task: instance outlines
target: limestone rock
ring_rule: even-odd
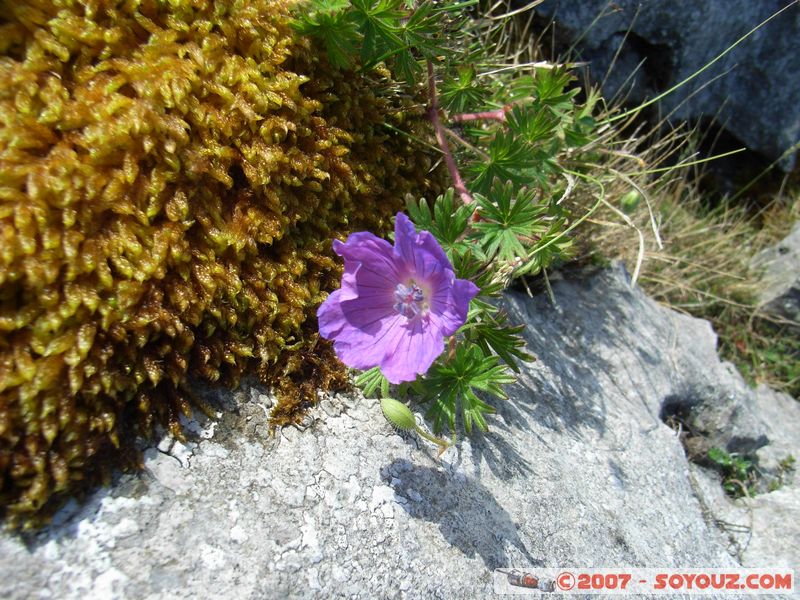
[[[800,479],[793,473],[786,474],[784,484],[770,492],[734,501],[727,497],[721,487],[719,476],[696,465],[690,465],[690,471],[695,491],[706,515],[725,536],[728,549],[745,568],[790,568],[797,572],[800,567],[800,524],[796,517],[800,508]],[[776,392],[762,385],[756,391],[755,400],[758,416],[765,426],[765,433],[771,442],[756,452],[759,468],[766,476],[777,475],[781,463],[790,457],[798,457],[800,446],[800,404],[788,395]]]
[[[754,268],[763,271],[762,278],[762,285],[759,295],[759,303],[763,311],[771,315],[794,323],[796,327],[800,330],[800,223],[797,223],[787,237],[776,245],[761,252],[754,260]]]
[[[549,567],[666,566],[733,567],[739,565],[725,531],[716,524],[675,431],[663,422],[671,417],[704,432],[719,446],[762,452],[780,437],[780,452],[797,450],[798,439],[780,427],[780,420],[798,420],[797,406],[766,400],[774,416],[768,425],[760,419],[758,399],[733,369],[717,359],[714,335],[707,323],[666,310],[629,285],[626,273],[619,268],[554,282],[556,308],[545,298],[510,291],[505,301],[512,321],[526,322],[526,341],[539,360],[526,368],[490,423],[490,433],[461,440],[437,461],[435,448],[417,438],[395,433],[382,417],[378,403],[353,394],[323,398],[304,431],[288,428],[272,438],[266,436],[264,390],[208,391],[222,406],[219,422],[191,424],[188,444],[163,443],[146,453],[146,470],[138,475],[121,475],[110,489],[97,491],[84,505],[66,507],[50,527],[27,537],[0,535],[0,591],[4,598],[229,598],[350,597],[465,598],[491,595],[493,568],[519,568],[531,572]],[[788,484],[765,517],[764,531],[781,536],[774,519],[790,511],[797,494]],[[782,552],[793,551],[797,541],[773,545]],[[713,491],[714,478],[699,470]],[[747,555],[747,564],[759,564],[759,558]],[[798,553],[783,558],[794,565]]]

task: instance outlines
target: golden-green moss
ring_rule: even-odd
[[[184,384],[188,376],[234,384],[245,369],[277,363],[282,349],[302,342],[301,328],[340,276],[330,252],[330,240],[354,229],[384,230],[407,192],[424,193],[430,160],[381,126],[393,109],[360,75],[330,73],[321,54],[296,37],[288,25],[290,1],[136,0],[43,1],[0,2],[0,510],[16,522],[41,513],[47,503],[94,481],[106,466],[131,461],[131,439],[159,422],[179,434],[178,416],[191,410]]]
[[[272,368],[262,371],[260,380],[275,392],[277,402],[270,415],[270,426],[274,428],[301,423],[309,408],[316,404],[318,390],[342,391],[348,388],[350,384],[346,367],[336,357],[332,343],[319,337],[318,333],[307,336],[309,344],[301,350],[282,352],[277,362]]]

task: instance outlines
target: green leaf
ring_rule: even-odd
[[[708,455],[709,460],[723,466],[727,466],[731,464],[731,458],[729,454],[723,450],[717,447],[713,447],[708,450],[707,456]]]
[[[399,34],[400,28],[400,20],[406,16],[406,11],[402,6],[402,0],[352,0],[353,17],[363,37],[361,52],[362,64],[366,67],[371,66],[384,59],[382,57],[390,55],[403,49],[405,44]]]
[[[402,26],[401,35],[407,50],[414,49],[425,58],[432,59],[443,53],[449,54],[452,50],[441,43],[443,38],[443,29],[439,11],[435,10],[432,2],[427,1],[420,4]]]
[[[357,45],[360,37],[355,24],[346,10],[351,6],[349,0],[315,0],[307,6],[305,14],[300,14],[292,24],[294,28],[302,34],[315,37],[321,41],[326,49],[330,63],[333,67],[343,69],[351,67],[353,58],[356,54]]]
[[[426,230],[432,232],[435,227],[433,213],[430,208],[427,201],[423,198],[416,202],[413,198],[409,198],[406,204],[409,217],[418,229]],[[449,192],[452,198],[452,188],[446,194]],[[438,196],[436,202],[443,196]],[[436,236],[438,241],[438,236]]]
[[[423,397],[431,402],[427,415],[433,422],[434,431],[440,432],[445,423],[454,431],[456,407],[460,403],[464,425],[468,433],[471,433],[473,425],[484,431],[488,428],[483,414],[494,412],[495,409],[478,398],[474,390],[482,391],[503,399],[507,398],[501,387],[516,380],[508,373],[507,367],[499,364],[498,356],[486,356],[479,346],[463,341],[456,346],[455,355],[447,362],[434,364],[425,379],[420,381],[417,389],[422,393]]]
[[[379,367],[375,367],[363,372],[357,376],[354,383],[357,387],[361,389],[365,397],[374,397],[376,396],[386,398],[389,394],[389,382],[382,374]]]
[[[530,243],[540,221],[547,216],[548,209],[547,205],[537,205],[534,201],[536,193],[523,187],[514,194],[514,186],[510,180],[504,184],[496,181],[488,198],[480,194],[474,194],[482,219],[472,226],[480,235],[479,239],[483,248],[488,255],[495,256],[502,261],[513,262],[516,258],[525,259],[529,256],[523,241]]]
[[[595,139],[593,133],[596,124],[594,119],[587,117],[575,123],[564,131],[565,141],[568,147],[580,147],[589,143]]]
[[[508,102],[521,101],[528,101],[535,95],[536,86],[534,77],[529,75],[518,76],[508,82],[504,82],[503,88],[503,92],[508,94]]]
[[[466,245],[457,247],[450,258],[457,278],[470,280],[479,287],[478,298],[498,296],[504,288],[501,282],[497,281],[494,266],[488,262],[489,260],[485,253],[476,246],[470,247]],[[478,302],[477,298],[472,302]]]
[[[312,10],[317,10],[325,12],[334,12],[348,9],[351,4],[350,0],[313,0],[312,5]]]
[[[574,78],[570,72],[562,68],[559,67],[550,69],[537,69],[535,77],[535,95],[537,103],[551,108],[557,112],[569,111],[573,108],[572,99],[580,91],[576,88],[566,92],[564,91],[566,87]]]
[[[411,219],[419,229],[429,231],[441,245],[452,261],[453,253],[467,248],[465,237],[469,220],[474,211],[474,205],[467,205],[455,198],[453,189],[449,188],[444,194],[437,197],[431,211],[426,200],[422,199],[418,202],[410,201],[406,204]]]
[[[515,276],[532,275],[549,266],[556,260],[564,259],[570,256],[574,244],[572,239],[565,235],[566,225],[566,218],[561,218],[553,220],[549,225],[547,231],[537,234],[540,238],[533,245],[526,259],[515,271]]]
[[[484,105],[489,95],[489,90],[485,87],[478,84],[474,67],[470,65],[458,65],[456,69],[456,75],[445,77],[439,88],[439,99],[442,107],[451,112],[460,113],[474,110]]]
[[[525,343],[520,334],[524,329],[524,325],[512,326],[508,324],[506,314],[495,309],[494,314],[488,313],[482,311],[475,315],[474,320],[470,319],[464,330],[467,339],[475,343],[481,347],[485,355],[490,355],[493,351],[512,369],[518,373],[519,369],[516,359],[528,362],[535,360],[533,356],[524,351]]]
[[[451,389],[443,389],[439,394],[431,400],[431,405],[426,413],[426,417],[432,421],[432,426],[434,431],[437,435],[444,430],[445,426],[451,431],[455,431],[456,397],[455,390]]]
[[[468,165],[466,170],[474,176],[471,187],[475,193],[487,194],[496,179],[503,181],[510,181],[516,186],[520,187],[529,182],[529,176],[523,173],[530,163],[532,148],[521,138],[508,131],[499,131],[490,142],[487,149],[488,158]]]
[[[543,110],[538,107],[528,105],[523,107],[519,106],[514,106],[510,114],[507,115],[507,122],[510,130],[525,139],[528,143],[533,144],[543,140],[549,140],[555,136],[556,130],[560,123],[560,119],[549,110]]]

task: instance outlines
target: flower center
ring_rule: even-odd
[[[427,313],[428,306],[421,288],[412,280],[407,284],[399,283],[396,287],[394,294],[395,303],[394,308],[397,312],[409,319]]]

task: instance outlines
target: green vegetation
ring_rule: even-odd
[[[410,388],[428,405],[426,414],[437,432],[447,428],[455,434],[458,415],[466,431],[489,429],[484,415],[495,411],[478,393],[505,399],[503,386],[513,382],[518,361],[531,360],[516,328],[492,302],[512,278],[536,274],[570,255],[572,243],[569,234],[597,205],[573,217],[563,204],[577,180],[584,178],[579,162],[590,156],[596,125],[593,115],[599,97],[591,93],[580,103],[574,77],[562,64],[510,67],[493,52],[515,34],[513,18],[497,19],[466,15],[465,10],[478,2],[449,3],[352,0],[314,0],[298,15],[296,28],[319,39],[326,46],[331,63],[341,68],[357,68],[364,73],[383,63],[402,84],[395,93],[420,93],[424,98],[426,115],[432,129],[434,143],[443,156],[452,188],[432,201],[408,199],[408,213],[416,226],[433,234],[453,263],[456,278],[472,280],[481,289],[470,307],[466,324],[448,340],[448,348]],[[389,393],[376,368],[359,378],[367,393]]]
[[[730,454],[723,450],[715,447],[708,450],[708,458],[718,469],[722,477],[722,484],[727,494],[734,498],[749,497],[755,495],[758,478],[758,471],[756,465],[749,457],[736,454]]]
[[[777,472],[773,475],[765,475],[758,467],[757,462],[753,457],[727,452],[719,448],[713,447],[708,450],[707,458],[718,471],[722,479],[722,487],[731,498],[751,497],[762,491],[774,491],[782,487],[785,479],[795,468],[795,459],[791,454],[780,462]]]

